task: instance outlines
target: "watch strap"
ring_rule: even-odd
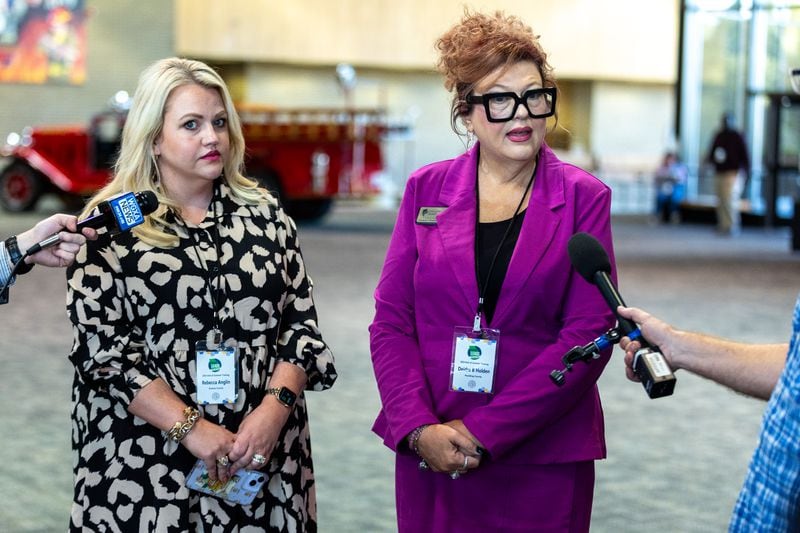
[[[275,387],[271,388],[268,388],[266,392],[269,395],[275,396],[283,405],[289,408],[293,407],[296,401],[297,395],[292,391],[286,387]]]
[[[24,262],[24,258],[19,248],[16,236],[12,236],[5,240],[5,246],[8,252],[12,264],[16,266],[15,275],[21,275],[27,273],[32,269],[34,265],[33,263],[29,264]]]

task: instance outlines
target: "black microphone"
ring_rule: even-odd
[[[581,232],[573,235],[568,242],[568,252],[572,265],[583,278],[597,287],[618,320],[619,328],[623,334],[628,335],[637,330],[636,324],[618,314],[617,307],[626,305],[610,277],[611,266],[608,254],[599,241],[591,235]],[[651,399],[671,395],[674,390],[676,379],[669,365],[657,346],[650,345],[640,336],[641,349],[634,355],[633,368]]]
[[[106,228],[113,235],[126,231],[144,222],[144,217],[154,211],[158,206],[157,196],[151,191],[142,191],[137,193],[126,193],[98,204],[99,214],[90,217],[78,222],[76,232],[80,233],[83,228],[101,229]],[[34,245],[25,252],[27,257],[61,241],[59,235],[55,234]]]

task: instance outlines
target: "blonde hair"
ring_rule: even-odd
[[[232,195],[250,204],[256,204],[269,197],[266,191],[258,188],[258,184],[243,175],[245,146],[240,120],[226,85],[217,72],[203,62],[181,58],[173,57],[157,61],[145,69],[140,76],[123,131],[120,152],[115,165],[113,179],[90,199],[81,216],[86,216],[100,203],[121,193],[130,192],[151,191],[156,194],[159,204],[158,208],[141,224],[131,230],[141,240],[151,245],[161,247],[173,247],[178,245],[179,240],[177,236],[164,230],[169,226],[166,216],[170,208],[177,209],[177,205],[165,192],[160,179],[154,148],[154,144],[162,132],[166,102],[174,89],[186,85],[193,84],[217,90],[222,100],[227,116],[227,124],[230,143],[229,157],[225,160],[222,178],[231,191]]]
[[[460,135],[457,125],[458,119],[468,114],[473,105],[466,103],[466,98],[480,81],[500,67],[509,67],[521,61],[530,61],[537,64],[544,86],[558,89],[552,68],[547,61],[547,55],[539,41],[539,36],[534,34],[531,28],[515,16],[506,15],[498,10],[492,15],[472,13],[466,8],[461,21],[448,30],[436,41],[435,46],[440,54],[436,67],[443,76],[445,88],[453,93],[451,104],[451,125],[454,131]]]

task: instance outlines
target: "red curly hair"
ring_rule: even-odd
[[[466,8],[462,20],[437,39],[435,46],[440,54],[436,67],[443,76],[445,88],[454,93],[451,105],[451,125],[458,135],[457,123],[459,118],[469,113],[471,105],[466,103],[466,98],[480,81],[499,68],[508,67],[521,61],[531,61],[537,65],[545,87],[557,87],[552,67],[547,63],[547,55],[539,43],[539,36],[534,34],[531,28],[515,16],[510,16],[498,11],[491,15],[471,13]]]

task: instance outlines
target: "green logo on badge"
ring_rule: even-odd
[[[468,357],[473,360],[478,360],[481,356],[481,351],[479,347],[474,345],[473,345],[468,347],[467,353]]]
[[[208,365],[210,370],[214,372],[218,372],[222,367],[221,361],[220,360],[215,358],[210,358],[209,361]]]

